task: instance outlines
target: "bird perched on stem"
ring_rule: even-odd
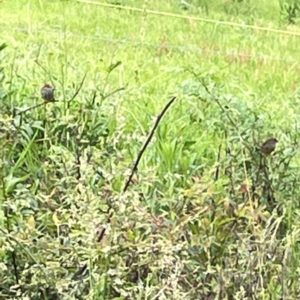
[[[260,148],[261,152],[266,155],[269,155],[270,154],[275,150],[276,146],[276,145],[278,141],[276,138],[270,138],[268,139],[264,142]]]
[[[55,100],[54,95],[54,91],[53,87],[49,84],[46,83],[42,88],[41,91],[41,96],[45,102],[54,102]]]

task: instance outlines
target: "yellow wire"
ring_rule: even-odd
[[[289,35],[300,36],[300,32],[289,31],[270,28],[268,27],[263,27],[251,25],[241,24],[233,22],[225,21],[221,21],[212,19],[208,19],[199,17],[187,16],[182,15],[173,13],[144,9],[133,7],[117,5],[113,4],[103,3],[98,2],[89,0],[76,0],[77,2],[91,4],[105,7],[121,9],[125,10],[136,11],[144,13],[158,15],[171,17],[192,20],[199,21],[224,25],[236,27],[249,28],[262,31],[266,31],[276,33]]]

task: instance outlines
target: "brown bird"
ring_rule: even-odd
[[[270,138],[266,140],[262,145],[260,149],[262,153],[267,155],[271,154],[275,149],[276,147],[276,145],[278,141],[276,138]]]
[[[55,101],[54,95],[54,91],[53,87],[49,84],[46,83],[42,88],[41,91],[41,96],[45,102],[51,102]]]

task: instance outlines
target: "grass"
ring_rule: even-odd
[[[298,196],[299,161],[298,156],[299,66],[298,36],[112,8],[75,1],[2,1],[0,23],[6,48],[0,52],[2,70],[0,80],[1,118],[1,188],[0,207],[1,252],[0,293],[3,299],[138,299],[297,299],[300,293],[298,285],[299,261],[298,237],[300,230]],[[185,11],[176,1],[133,1],[119,1],[129,6],[173,13],[299,32],[297,23],[289,26],[276,1],[201,1],[189,1]],[[160,123],[142,158],[129,190],[122,192],[134,162],[154,123],[155,118],[175,94],[176,99]],[[23,111],[40,103],[40,89],[46,81],[54,86],[58,102]],[[256,148],[271,135],[280,139],[274,156],[262,157]]]

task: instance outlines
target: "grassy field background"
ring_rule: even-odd
[[[291,23],[288,8],[297,1],[195,1],[119,1],[121,5],[143,9],[143,12],[107,6],[102,2],[66,1],[21,0],[1,2],[1,43],[6,45],[0,52],[1,143],[0,254],[0,299],[299,299],[299,191],[299,127],[300,33],[297,8]],[[175,100],[161,121],[141,160],[130,187],[124,194],[123,189],[135,161],[158,115],[174,95]],[[55,86],[56,102],[29,109],[43,101],[40,96],[40,88],[47,82]],[[257,149],[265,139],[275,136],[280,141],[272,156],[263,157]],[[252,24],[255,28],[234,25]],[[231,23],[220,25],[217,20]]]

